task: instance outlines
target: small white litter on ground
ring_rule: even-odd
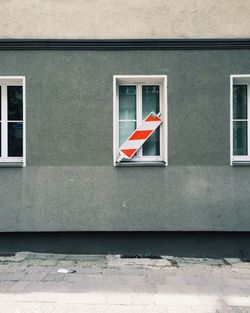
[[[57,270],[57,273],[65,274],[70,273],[74,273],[77,271],[73,270],[72,270],[60,268],[60,269]]]

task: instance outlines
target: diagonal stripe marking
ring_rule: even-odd
[[[120,150],[120,151],[125,154],[128,158],[131,158],[133,155],[137,150],[138,149],[124,149]]]
[[[157,116],[150,115],[145,121],[146,122],[157,121],[161,121],[161,119]]]
[[[143,140],[147,138],[153,131],[154,130],[138,130],[128,139],[131,140]]]

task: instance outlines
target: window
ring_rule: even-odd
[[[160,75],[156,76],[147,75],[149,76],[114,76],[113,84],[113,106],[114,104],[113,112],[114,134],[113,143],[114,149],[113,153],[114,159],[114,165],[167,165],[167,76]],[[157,113],[161,113],[162,124],[157,128],[130,160],[126,159],[119,160],[119,148],[137,128],[141,125],[143,121],[151,112]]]
[[[25,82],[25,77],[0,77],[0,146],[0,165],[8,165],[8,164],[25,166],[25,88],[24,90]]]
[[[249,123],[250,119],[250,75],[231,75],[230,87],[231,91],[230,96],[230,102],[231,130],[231,165],[237,165],[250,163],[250,127]]]

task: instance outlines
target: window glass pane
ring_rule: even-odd
[[[247,122],[245,121],[235,121],[237,122],[233,122],[233,155],[246,155],[248,154],[247,143]]]
[[[134,131],[136,128],[136,122],[130,122],[132,121],[126,122],[128,121],[121,121],[123,122],[119,122],[119,146],[121,146],[129,137]]]
[[[247,119],[247,85],[234,85],[233,88],[233,119]]]
[[[159,132],[159,128],[157,128],[154,132],[147,140],[143,145],[143,155],[146,156],[159,156],[160,154],[160,149]]]
[[[119,119],[122,120],[129,120],[127,119],[135,120],[136,118],[136,86],[119,86]]]
[[[155,85],[157,86],[142,86],[142,118],[145,119],[149,113],[154,112],[157,114],[159,113],[159,86]]]
[[[23,120],[23,93],[22,86],[9,86],[7,87],[8,109],[8,120]]]
[[[8,122],[8,156],[13,157],[22,157],[23,155],[23,123],[21,122]]]
[[[0,158],[1,156],[1,121],[0,123]]]
[[[159,112],[159,86],[155,85],[154,86],[150,85],[152,86],[142,86],[142,118],[145,119],[149,113],[150,114],[153,110],[157,115]],[[148,139],[143,145],[143,155],[145,156],[149,156],[160,155],[160,140],[159,127]]]

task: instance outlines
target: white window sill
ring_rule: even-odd
[[[232,162],[232,166],[234,167],[249,166],[250,166],[250,160],[235,160]]]
[[[19,161],[8,160],[4,159],[6,160],[0,160],[0,167],[17,167],[21,168],[24,167],[24,163],[21,159],[20,161],[18,160]]]
[[[124,161],[120,162],[116,162],[115,165],[117,167],[166,167],[167,165],[165,161],[142,161],[138,162],[138,161]]]

